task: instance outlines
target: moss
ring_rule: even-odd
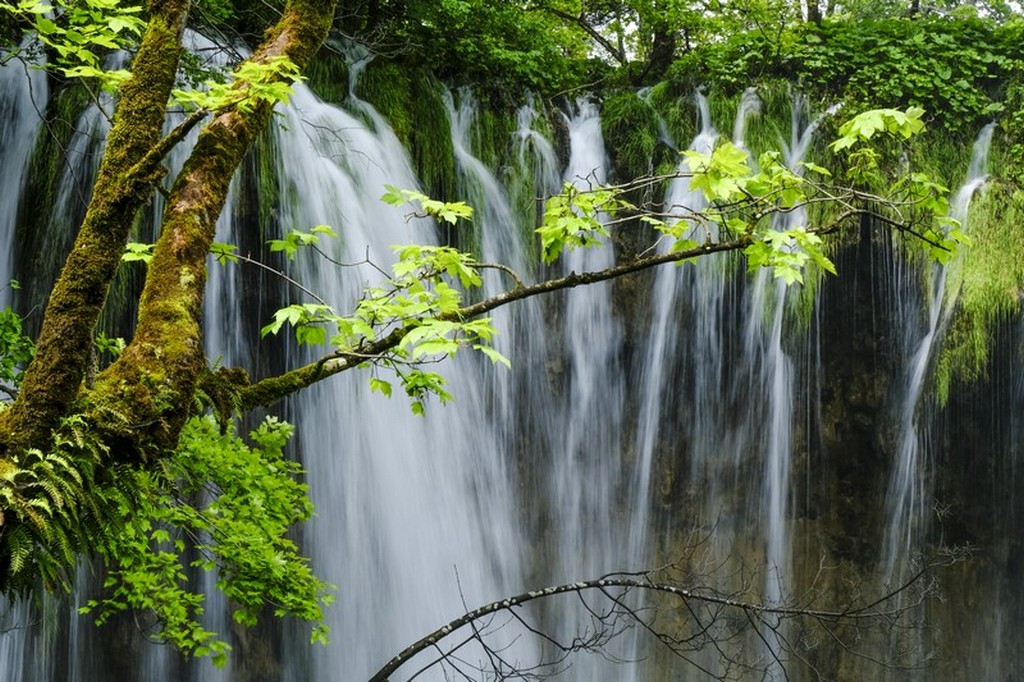
[[[457,175],[448,117],[442,96],[441,84],[427,75],[422,78],[414,78],[410,83],[412,101],[416,102],[415,118],[416,124],[411,130],[410,143],[414,167],[428,195],[448,200],[456,200]]]
[[[357,86],[358,96],[373,105],[386,120],[408,151],[415,170],[429,196],[451,200],[456,199],[456,174],[448,119],[441,94],[443,87],[427,70],[413,68],[382,60],[375,60],[368,65]],[[306,73],[309,86],[326,101],[341,105],[348,99],[349,68],[343,56],[333,52],[324,52],[314,59]]]
[[[277,376],[265,379],[244,388],[238,394],[239,404],[244,411],[255,407],[268,406],[273,403],[313,384],[325,375],[323,364],[315,363]]]
[[[201,373],[197,385],[197,397],[211,409],[215,415],[222,434],[226,433],[232,419],[242,408],[242,391],[251,385],[247,372],[243,369],[221,367],[215,371],[205,370]]]
[[[357,86],[359,96],[369,102],[387,119],[398,138],[408,147],[416,118],[416,106],[412,96],[411,80],[417,76],[411,76],[409,71],[392,62],[376,60],[368,65]]]
[[[252,171],[246,174],[255,186],[255,197],[258,222],[258,227],[261,233],[258,237],[258,243],[262,244],[272,238],[276,238],[278,231],[277,225],[282,189],[279,182],[277,170],[278,156],[271,131],[265,129],[256,140],[250,153],[252,161]]]
[[[502,96],[484,94],[479,96],[477,114],[472,137],[472,150],[474,155],[490,168],[501,168],[509,162],[510,144],[513,134],[517,128],[515,109],[507,104]]]
[[[333,52],[323,51],[312,60],[304,73],[308,86],[325,101],[337,104],[344,102],[348,95],[349,69],[345,59]]]
[[[985,376],[990,348],[1000,323],[1019,311],[1021,295],[1024,290],[1024,191],[1003,183],[992,183],[973,200],[966,230],[972,241],[947,276],[947,294],[955,299],[956,307],[937,362],[936,385],[940,399],[944,402],[948,398],[950,386],[956,382],[970,383]]]
[[[664,123],[666,128],[678,147],[684,147],[696,136],[699,125],[696,108],[693,98],[694,89],[684,90],[678,85],[668,80],[652,87],[646,98],[648,102]]]
[[[92,336],[137,211],[148,197],[156,178],[135,172],[134,168],[159,139],[164,119],[164,108],[175,79],[179,52],[178,34],[187,13],[187,2],[168,2],[160,5],[160,14],[151,18],[133,64],[133,76],[121,87],[121,99],[86,214],[72,250],[53,289],[37,344],[35,357],[26,370],[21,393],[5,417],[9,428],[16,436],[13,444],[46,446],[60,418],[66,414],[91,363]]]
[[[757,94],[761,104],[759,113],[748,118],[744,142],[755,158],[766,151],[779,149],[780,142],[785,141],[788,145],[791,135],[791,126],[793,102],[793,93],[790,84],[778,81],[758,85]],[[817,112],[819,108],[812,105],[813,113]]]
[[[508,191],[511,205],[522,230],[521,238],[529,244],[535,236],[533,231],[541,222],[543,211],[543,197],[551,188],[542,186],[544,178],[534,177],[539,167],[539,157],[532,142],[524,142],[517,138],[512,144],[515,155],[508,167],[503,179]],[[531,129],[549,141],[553,139],[552,113],[564,123],[565,119],[560,113],[544,111],[542,104],[534,103],[534,108],[537,114],[531,123]]]
[[[617,178],[621,181],[626,181],[651,174],[653,170],[655,150],[659,140],[659,122],[657,113],[648,102],[634,94],[628,92],[615,95],[604,102],[602,120],[602,130]]]

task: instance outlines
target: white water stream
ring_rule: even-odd
[[[930,286],[928,291],[924,334],[911,346],[913,350],[908,358],[899,409],[899,443],[896,461],[891,473],[886,503],[887,524],[883,557],[884,573],[890,580],[900,580],[903,562],[914,557],[914,549],[928,517],[928,431],[922,420],[923,400],[935,349],[955,297],[950,298],[946,289],[947,265],[937,264],[932,265]],[[991,123],[983,128],[973,146],[971,159],[967,175],[950,202],[950,215],[961,223],[962,229],[969,232],[968,210],[971,199],[988,177],[988,155],[995,126]],[[912,309],[906,324],[913,325],[916,310]]]

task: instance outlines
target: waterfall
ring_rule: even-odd
[[[775,279],[769,288],[770,272],[765,268],[758,275],[754,299],[762,299],[770,288],[774,289],[773,316],[765,350],[765,371],[770,378],[770,388],[766,392],[769,397],[769,432],[765,473],[765,493],[767,516],[767,575],[766,596],[770,602],[779,603],[787,596],[785,588],[789,567],[788,498],[790,494],[790,460],[792,455],[793,403],[794,380],[792,364],[782,347],[782,330],[789,289],[781,279]],[[826,114],[820,114],[807,122],[806,97],[794,96],[791,117],[791,138],[788,144],[783,140],[784,162],[792,172],[802,175],[802,166],[816,131]],[[775,225],[776,229],[784,230],[807,226],[807,211],[802,207],[781,215]]]
[[[368,391],[365,375],[343,376],[311,389],[291,402],[317,514],[307,534],[315,565],[325,578],[339,585],[339,606],[329,612],[333,644],[314,653],[313,677],[328,680],[343,670],[354,679],[365,678],[402,647],[472,605],[503,596],[518,584],[523,543],[512,515],[516,487],[502,454],[508,423],[493,419],[488,408],[510,398],[491,389],[480,375],[496,371],[470,358],[458,358],[444,369],[456,402],[454,406],[429,405],[427,418],[415,417],[402,399],[389,400]],[[434,226],[423,221],[407,223],[402,212],[379,201],[385,183],[411,188],[418,186],[403,149],[380,115],[367,103],[352,97],[347,105],[369,119],[371,127],[341,109],[321,103],[307,90],[300,88],[277,129],[277,173],[281,196],[293,198],[279,206],[281,229],[304,229],[321,223],[332,224],[341,236],[330,255],[340,262],[358,263],[366,259],[385,269],[391,261],[390,244],[433,241]],[[300,263],[299,279],[343,310],[355,305],[363,285],[377,277],[368,265],[334,270],[313,258]],[[488,218],[488,207],[480,203],[478,217]]]
[[[745,146],[746,127],[750,117],[760,114],[761,110],[761,101],[757,94],[757,88],[752,86],[744,90],[741,97],[733,129],[732,143],[736,146],[741,148]]]
[[[918,535],[927,520],[927,498],[925,464],[922,459],[927,456],[929,435],[921,418],[923,394],[929,378],[928,372],[944,321],[951,309],[946,300],[947,265],[933,264],[926,313],[926,327],[923,335],[913,346],[913,351],[908,359],[899,406],[898,447],[886,498],[886,515],[887,521],[883,561],[885,575],[892,581],[901,578],[900,567],[912,559]],[[973,146],[967,176],[950,203],[950,216],[959,221],[966,231],[970,200],[987,178],[988,154],[995,126],[989,123],[981,131]],[[911,314],[907,322],[912,324],[916,316]]]
[[[665,268],[655,274],[655,305],[647,363],[643,371],[638,446],[641,458],[650,458],[667,436],[683,441],[675,446],[689,455],[688,491],[704,514],[699,519],[719,553],[736,555],[759,545],[764,569],[764,600],[779,604],[789,596],[790,568],[790,460],[793,449],[795,369],[783,346],[787,297],[798,290],[774,278],[768,269],[755,274],[745,286],[737,287],[729,274],[731,256],[703,257],[680,273],[677,268]],[[791,140],[783,143],[785,163],[798,172],[821,118],[807,120],[802,99],[794,98]],[[665,196],[666,210],[678,211],[682,217],[705,206],[702,194],[691,190],[685,175],[674,181]],[[717,138],[702,94],[696,94],[701,130],[689,147],[708,154]],[[736,146],[742,146],[745,121],[759,108],[753,91],[747,91],[741,101],[733,128]],[[806,223],[806,214],[795,210],[780,220],[775,229],[789,229]],[[691,237],[698,241],[717,237],[713,229],[695,225]],[[760,470],[760,495],[748,489],[752,482],[745,477],[752,467]],[[739,306],[741,328],[733,327],[728,316]],[[747,525],[754,518],[761,531]],[[685,394],[672,397],[684,386]],[[671,363],[687,362],[675,369]]]
[[[35,68],[36,64],[3,54],[4,60],[0,67],[0,136],[0,244],[0,308],[10,304],[11,292],[7,284],[13,275],[11,257],[14,251],[13,240],[21,201],[26,183],[30,156],[42,125],[41,112],[45,111],[49,97],[48,83],[44,72]]]
[[[663,405],[672,405],[671,395],[674,376],[670,364],[683,352],[681,346],[687,337],[693,353],[705,360],[693,368],[694,378],[688,401],[695,411],[685,416],[685,421],[693,430],[689,439],[693,446],[691,461],[691,477],[696,480],[703,475],[701,457],[712,450],[719,431],[714,408],[703,410],[701,396],[715,396],[722,380],[722,320],[721,307],[727,291],[720,258],[707,258],[683,267],[687,270],[682,277],[677,268],[661,268],[655,274],[654,310],[648,361],[641,365],[641,402],[638,420],[636,449],[642,468],[649,469],[662,431],[664,418],[674,416],[664,411]],[[678,166],[679,177],[672,181],[666,193],[664,212],[683,218],[706,207],[706,201],[701,191],[691,189],[686,165],[682,162]],[[702,92],[695,95],[699,117],[699,132],[688,148],[703,153],[710,153],[718,136],[711,119],[708,103]],[[683,331],[676,301],[686,301],[692,310],[692,328]],[[705,239],[700,226],[694,225],[692,238],[699,242]]]
[[[569,295],[565,301],[564,325],[565,355],[568,366],[564,398],[567,408],[560,425],[551,424],[553,431],[562,434],[554,449],[551,494],[556,507],[560,510],[565,530],[559,545],[588,549],[571,554],[563,554],[557,581],[570,581],[581,575],[596,575],[627,567],[618,564],[618,560],[639,555],[615,551],[627,538],[616,538],[616,528],[611,516],[614,512],[614,488],[622,475],[616,445],[620,440],[618,423],[623,413],[622,373],[618,365],[622,335],[621,325],[614,319],[611,309],[611,285],[606,283]],[[583,190],[607,183],[607,163],[597,108],[588,101],[577,101],[575,110],[567,119],[571,153],[570,161],[563,179]],[[600,248],[578,249],[562,256],[564,271],[599,271],[614,264],[614,255],[610,244]],[[643,472],[639,472],[636,480],[646,482]],[[641,516],[644,500],[642,496],[638,501]]]
[[[297,428],[295,447],[306,468],[317,516],[300,532],[318,573],[338,586],[338,601],[326,614],[333,631],[329,647],[310,647],[301,626],[285,625],[267,635],[268,678],[286,680],[364,680],[399,649],[472,607],[519,591],[677,560],[691,538],[707,539],[708,559],[693,559],[699,587],[728,594],[750,587],[751,599],[784,603],[807,588],[806,564],[816,564],[825,552],[805,529],[819,521],[794,503],[801,444],[796,408],[819,409],[817,394],[797,390],[805,372],[798,331],[787,328],[796,288],[787,288],[765,271],[745,277],[738,257],[722,254],[649,273],[624,295],[607,283],[495,310],[496,347],[513,361],[512,372],[463,353],[437,369],[448,379],[454,405],[428,403],[426,418],[412,415],[405,400],[370,393],[365,372],[336,377],[291,398],[282,409]],[[385,183],[412,189],[420,186],[401,143],[379,111],[356,95],[356,82],[371,56],[354,53],[348,99],[340,106],[325,103],[300,84],[237,176],[217,228],[217,239],[283,270],[345,312],[393,261],[392,244],[441,242],[437,226],[379,201]],[[445,241],[478,248],[483,260],[504,262],[529,277],[605,268],[616,261],[612,247],[574,251],[548,270],[537,265],[533,219],[546,196],[568,181],[583,187],[610,179],[597,106],[578,100],[564,114],[570,162],[562,169],[545,129],[543,108],[530,99],[518,110],[513,134],[497,159],[486,158],[474,142],[480,112],[469,91],[445,96],[461,198],[477,209],[472,223],[452,228]],[[128,645],[73,612],[94,590],[84,565],[75,596],[2,605],[0,648],[0,667],[12,682],[94,680],[222,682],[243,677],[253,641],[238,641],[232,665],[221,671],[136,638]],[[926,415],[928,374],[953,298],[943,292],[945,269],[935,267],[925,303],[903,313],[908,328],[895,413],[898,448],[888,475],[884,527],[862,531],[882,535],[881,562],[893,579],[899,560],[919,544],[929,501],[934,442],[960,434]],[[256,377],[311,360],[317,353],[281,339],[256,342],[259,328],[280,304],[306,301],[301,292],[242,263],[211,267],[207,296],[207,352],[226,366],[245,366]],[[47,95],[45,78],[12,62],[0,68],[2,239],[12,252],[13,226],[27,208],[19,203]],[[994,661],[977,676],[987,679],[1011,678],[1018,660],[1015,567],[1020,549],[1009,542],[988,555],[997,576],[973,589],[991,589],[992,614],[949,613],[967,624],[946,637],[971,639],[953,655]],[[53,230],[71,230],[81,216],[108,123],[95,106],[77,118],[50,212]],[[626,634],[609,651],[625,663],[580,654],[564,678],[589,680],[683,678],[693,669],[659,660],[638,635]],[[1009,422],[992,477],[1014,490],[1023,388],[1017,351],[1001,351],[1013,408],[982,406]],[[310,252],[291,262],[266,250],[264,240],[322,223],[340,234],[319,244],[339,267]],[[784,149],[785,163],[798,172],[819,125],[797,96]],[[985,179],[991,125],[980,136],[951,214],[964,222],[968,201]],[[586,625],[585,615],[563,601],[520,611],[562,637]],[[663,203],[679,221],[707,206],[683,176],[668,186]],[[494,640],[510,660],[529,663],[545,653],[545,646],[510,628]],[[699,129],[689,148],[708,153],[719,138],[705,96],[697,94]],[[731,126],[733,143],[742,146],[748,119],[759,108],[753,90],[744,93]],[[763,656],[768,678],[781,677],[759,638],[745,635],[724,646]],[[992,504],[992,523],[1012,539],[1013,491]],[[230,633],[229,608],[215,599],[208,607],[206,627]],[[487,269],[483,288],[490,294],[511,286],[504,273]],[[173,176],[196,133],[166,160]],[[715,652],[699,652],[692,659],[710,671],[718,670]],[[164,199],[155,195],[148,222],[156,230]],[[1002,343],[1010,348],[1024,332],[1018,320]],[[807,217],[795,210],[776,229],[800,225]],[[690,236],[699,241],[718,236],[695,224]],[[404,679],[430,660],[430,653],[410,663]],[[817,511],[823,519],[831,512],[828,488]],[[416,679],[445,680],[445,670],[436,668]],[[471,661],[485,656],[468,645],[458,653]],[[188,39],[204,54],[209,46],[194,34]],[[23,266],[8,262],[0,283]],[[621,312],[635,305],[641,324]],[[204,575],[208,595],[215,576]]]
[[[535,106],[534,99],[531,95],[526,103],[519,108],[516,115],[517,127],[513,141],[519,168],[519,173],[532,181],[534,194],[528,199],[539,206],[543,206],[541,199],[560,190],[560,175],[557,156],[552,143],[541,133],[533,128],[540,115]]]

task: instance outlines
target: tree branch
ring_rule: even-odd
[[[635,576],[612,574],[594,580],[580,581],[528,592],[484,605],[453,620],[407,647],[389,661],[370,678],[368,682],[386,682],[392,674],[408,660],[425,650],[437,646],[439,642],[460,629],[490,615],[505,611],[512,613],[514,609],[528,603],[558,595],[574,593],[579,594],[594,590],[604,593],[610,588],[636,589],[675,596],[685,603],[693,601],[740,611],[753,621],[763,622],[762,618],[767,615],[783,618],[805,617],[826,622],[853,621],[886,618],[900,613],[903,609],[880,611],[870,607],[847,610],[827,610],[767,605],[703,593],[670,584],[651,582],[647,575]],[[920,580],[923,571],[903,585],[874,602],[875,606],[885,603]]]
[[[604,36],[592,25],[587,21],[582,13],[578,15],[574,15],[556,8],[544,5],[532,8],[532,9],[547,12],[565,21],[573,23],[589,35],[616,60],[619,64],[624,66],[628,64],[625,52],[615,45]]]
[[[751,243],[751,238],[745,235],[733,240],[706,244],[679,251],[642,255],[628,262],[605,269],[580,273],[572,272],[564,276],[529,285],[523,285],[517,274],[498,264],[483,264],[479,265],[505,271],[516,280],[516,286],[501,293],[462,307],[456,312],[440,316],[441,320],[463,320],[479,316],[510,303],[566,289],[603,282],[671,263],[677,263],[715,253],[741,250]],[[398,345],[404,336],[419,325],[418,320],[395,328],[380,338],[363,342],[355,347],[336,350],[309,364],[274,377],[267,378],[240,388],[240,407],[244,410],[266,406],[317,382],[383,356]],[[864,215],[879,217],[877,212],[867,209],[848,206],[827,224],[810,232],[821,235],[833,233],[852,218]],[[896,229],[907,229],[904,225],[885,221]],[[779,213],[794,209],[777,209]]]

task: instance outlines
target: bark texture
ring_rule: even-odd
[[[182,424],[193,410],[193,396],[198,378],[205,365],[201,328],[207,259],[217,220],[226,200],[232,175],[272,115],[272,104],[263,100],[253,107],[234,107],[217,114],[199,136],[198,142],[172,188],[161,232],[150,264],[141,300],[136,335],[119,359],[98,376],[89,415],[100,430],[144,456],[173,448]],[[333,14],[334,1],[300,0],[292,2],[249,61],[261,63],[283,55],[303,69],[326,38]]]
[[[133,64],[131,78],[122,86],[115,116],[86,216],[71,252],[49,298],[34,359],[27,368],[20,395],[0,422],[0,442],[7,451],[33,446],[45,448],[58,421],[70,411],[89,365],[94,331],[136,214],[149,197],[158,178],[156,160],[146,156],[160,139],[166,105],[175,79],[181,48],[181,38],[189,8],[189,0],[154,0],[150,6],[150,19]]]
[[[82,227],[48,304],[35,357],[28,369],[17,401],[0,416],[0,472],[17,469],[19,458],[29,447],[46,451],[63,417],[85,415],[91,454],[101,453],[95,479],[115,477],[118,463],[151,462],[173,451],[186,418],[196,410],[193,393],[205,368],[201,324],[207,258],[217,219],[225,202],[231,177],[273,112],[271,103],[222,110],[208,124],[171,190],[161,232],[146,277],[135,336],[117,361],[97,376],[92,389],[83,388],[95,327],[137,212],[150,195],[160,174],[159,160],[183,135],[183,126],[161,141],[167,102],[175,80],[189,0],[153,0],[149,24],[134,62],[132,78],[122,87],[108,146]],[[250,61],[260,62],[285,55],[302,70],[325,40],[333,17],[335,0],[292,0]],[[0,592],[11,584],[13,543],[24,550],[30,533],[38,554],[50,554],[57,543],[65,551],[64,565],[73,566],[74,554],[89,549],[77,510],[42,519],[30,530],[22,515],[0,511]],[[94,481],[82,480],[82,496]],[[29,500],[22,510],[33,511]]]

